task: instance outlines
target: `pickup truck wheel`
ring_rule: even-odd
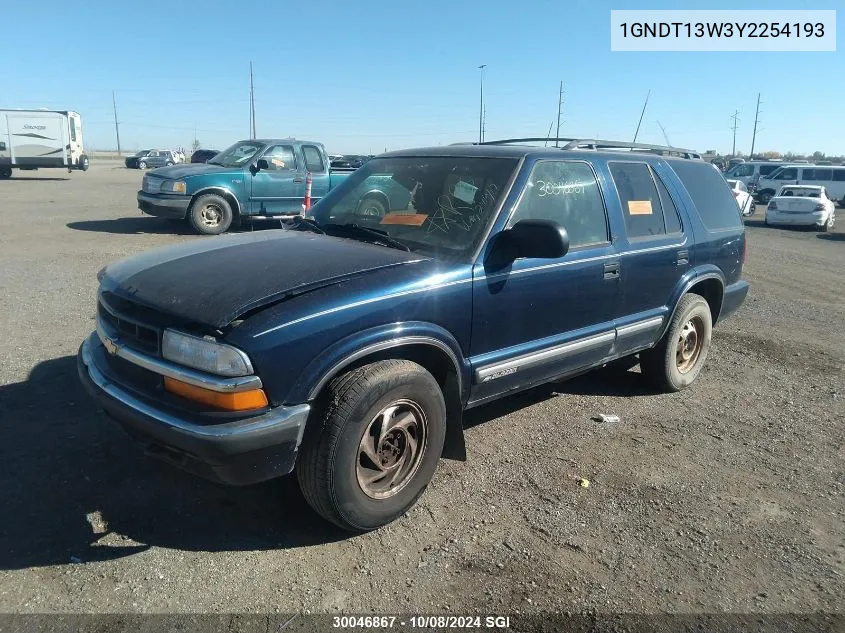
[[[188,215],[193,228],[200,234],[209,235],[215,235],[223,233],[232,225],[233,214],[230,204],[220,196],[212,194],[208,194],[199,197],[192,205]]]
[[[380,199],[376,197],[365,197],[360,203],[356,212],[356,215],[360,217],[372,219],[379,219],[384,217],[387,211],[384,202]]]
[[[645,377],[659,389],[671,392],[677,392],[689,386],[697,377],[706,359],[710,347],[712,332],[712,319],[708,303],[702,296],[694,294],[687,294],[680,300],[667,332],[655,347],[640,354],[641,369]]]
[[[332,381],[306,430],[296,468],[299,485],[307,502],[322,517],[346,530],[359,532],[373,530],[398,518],[414,505],[431,480],[444,445],[446,425],[445,403],[440,387],[431,374],[418,364],[405,360],[387,360],[370,364],[353,370]]]

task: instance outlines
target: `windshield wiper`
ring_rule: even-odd
[[[302,215],[298,215],[291,221],[290,228],[295,229],[305,228],[319,234],[326,234],[326,231],[313,219]]]
[[[337,224],[333,223],[328,223],[322,226],[329,230],[334,229],[340,232],[349,232],[360,236],[369,238],[371,242],[387,246],[408,252],[412,251],[407,245],[391,237],[386,231],[365,227],[352,223]]]

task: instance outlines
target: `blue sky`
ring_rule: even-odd
[[[565,101],[561,135],[630,140],[647,92],[652,92],[638,140],[663,144],[659,120],[675,146],[731,151],[730,114],[739,109],[738,149],[749,152],[758,89],[763,97],[756,149],[845,154],[845,51],[830,53],[627,53],[610,51],[610,9],[844,9],[841,0],[727,1],[690,2],[547,0],[428,0],[421,2],[354,0],[299,3],[276,0],[124,3],[95,1],[71,3],[42,0],[36,4],[6,2],[2,10],[5,60],[0,66],[0,107],[74,109],[82,113],[87,147],[97,149],[115,148],[111,97],[115,91],[123,150],[150,146],[190,146],[195,133],[204,146],[219,149],[249,134],[249,61],[254,63],[257,131],[259,136],[308,138],[324,142],[330,152],[377,153],[387,149],[475,140],[478,134],[479,64],[486,64],[487,139],[517,136],[545,136],[556,115],[559,80],[564,80]]]

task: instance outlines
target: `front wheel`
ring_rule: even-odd
[[[298,481],[306,501],[322,517],[344,529],[359,532],[372,530],[387,524],[406,513],[422,494],[433,476],[444,445],[446,425],[446,411],[442,391],[433,376],[419,364],[405,360],[386,360],[359,367],[333,380],[308,426],[296,467]]]
[[[640,354],[640,364],[643,375],[659,389],[664,391],[677,392],[689,386],[699,374],[708,354],[712,333],[712,318],[708,302],[698,294],[687,294],[680,299],[667,331],[654,348],[645,351]]]
[[[231,206],[223,197],[212,194],[207,194],[199,197],[191,206],[188,216],[192,226],[198,233],[206,235],[215,235],[223,233],[232,225],[233,213]]]
[[[760,203],[764,205],[767,205],[773,196],[773,192],[767,191],[759,193],[757,197]]]

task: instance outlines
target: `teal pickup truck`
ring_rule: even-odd
[[[332,169],[323,145],[316,142],[287,139],[259,139],[238,142],[203,164],[176,165],[153,170],[145,174],[141,189],[137,195],[138,206],[145,214],[177,220],[188,220],[198,233],[210,235],[223,233],[244,219],[259,219],[278,218],[302,213],[307,173],[312,175],[312,201],[318,201],[354,170]]]

